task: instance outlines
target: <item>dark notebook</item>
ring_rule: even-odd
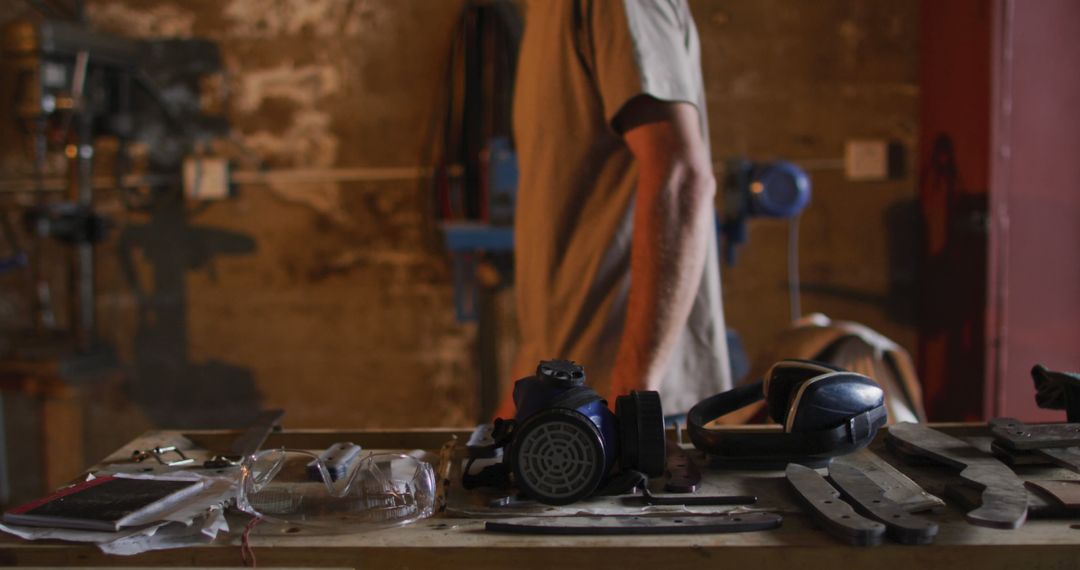
[[[124,527],[138,525],[142,515],[161,506],[164,501],[181,498],[197,491],[201,486],[199,481],[180,480],[144,479],[106,476],[73,485],[48,496],[12,509],[4,514],[3,520],[8,523],[33,526],[114,531]]]

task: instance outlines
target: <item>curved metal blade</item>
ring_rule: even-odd
[[[982,490],[982,505],[966,514],[966,518],[971,524],[993,528],[1014,529],[1022,525],[1027,516],[1028,494],[1021,481],[1011,469],[998,460],[963,441],[921,424],[905,422],[888,427],[887,442],[908,453],[924,457],[960,470],[960,477]]]

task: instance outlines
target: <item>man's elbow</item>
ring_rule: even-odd
[[[714,206],[716,191],[716,181],[711,168],[705,165],[689,164],[685,169],[678,188],[679,200],[684,207],[695,212],[701,210],[711,210]]]

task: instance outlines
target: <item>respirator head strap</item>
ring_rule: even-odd
[[[579,385],[568,389],[550,402],[549,406],[574,410],[582,407],[590,403],[603,400],[603,399],[596,391],[589,387],[583,385]]]
[[[493,423],[492,438],[494,443],[477,448],[475,454],[471,455],[462,473],[462,483],[464,488],[468,490],[481,487],[505,488],[511,484],[509,467],[501,462],[486,466],[477,473],[472,473],[471,469],[478,456],[486,456],[483,452],[491,452],[491,458],[496,456],[496,450],[506,447],[512,440],[516,425],[516,421],[512,419],[508,420],[496,418]]]

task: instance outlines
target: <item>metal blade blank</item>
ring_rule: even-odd
[[[874,546],[880,544],[886,529],[885,525],[859,515],[845,502],[840,497],[840,493],[825,480],[817,471],[798,464],[788,464],[786,471],[787,480],[797,493],[804,504],[811,512],[827,532],[851,544],[861,546]]]

